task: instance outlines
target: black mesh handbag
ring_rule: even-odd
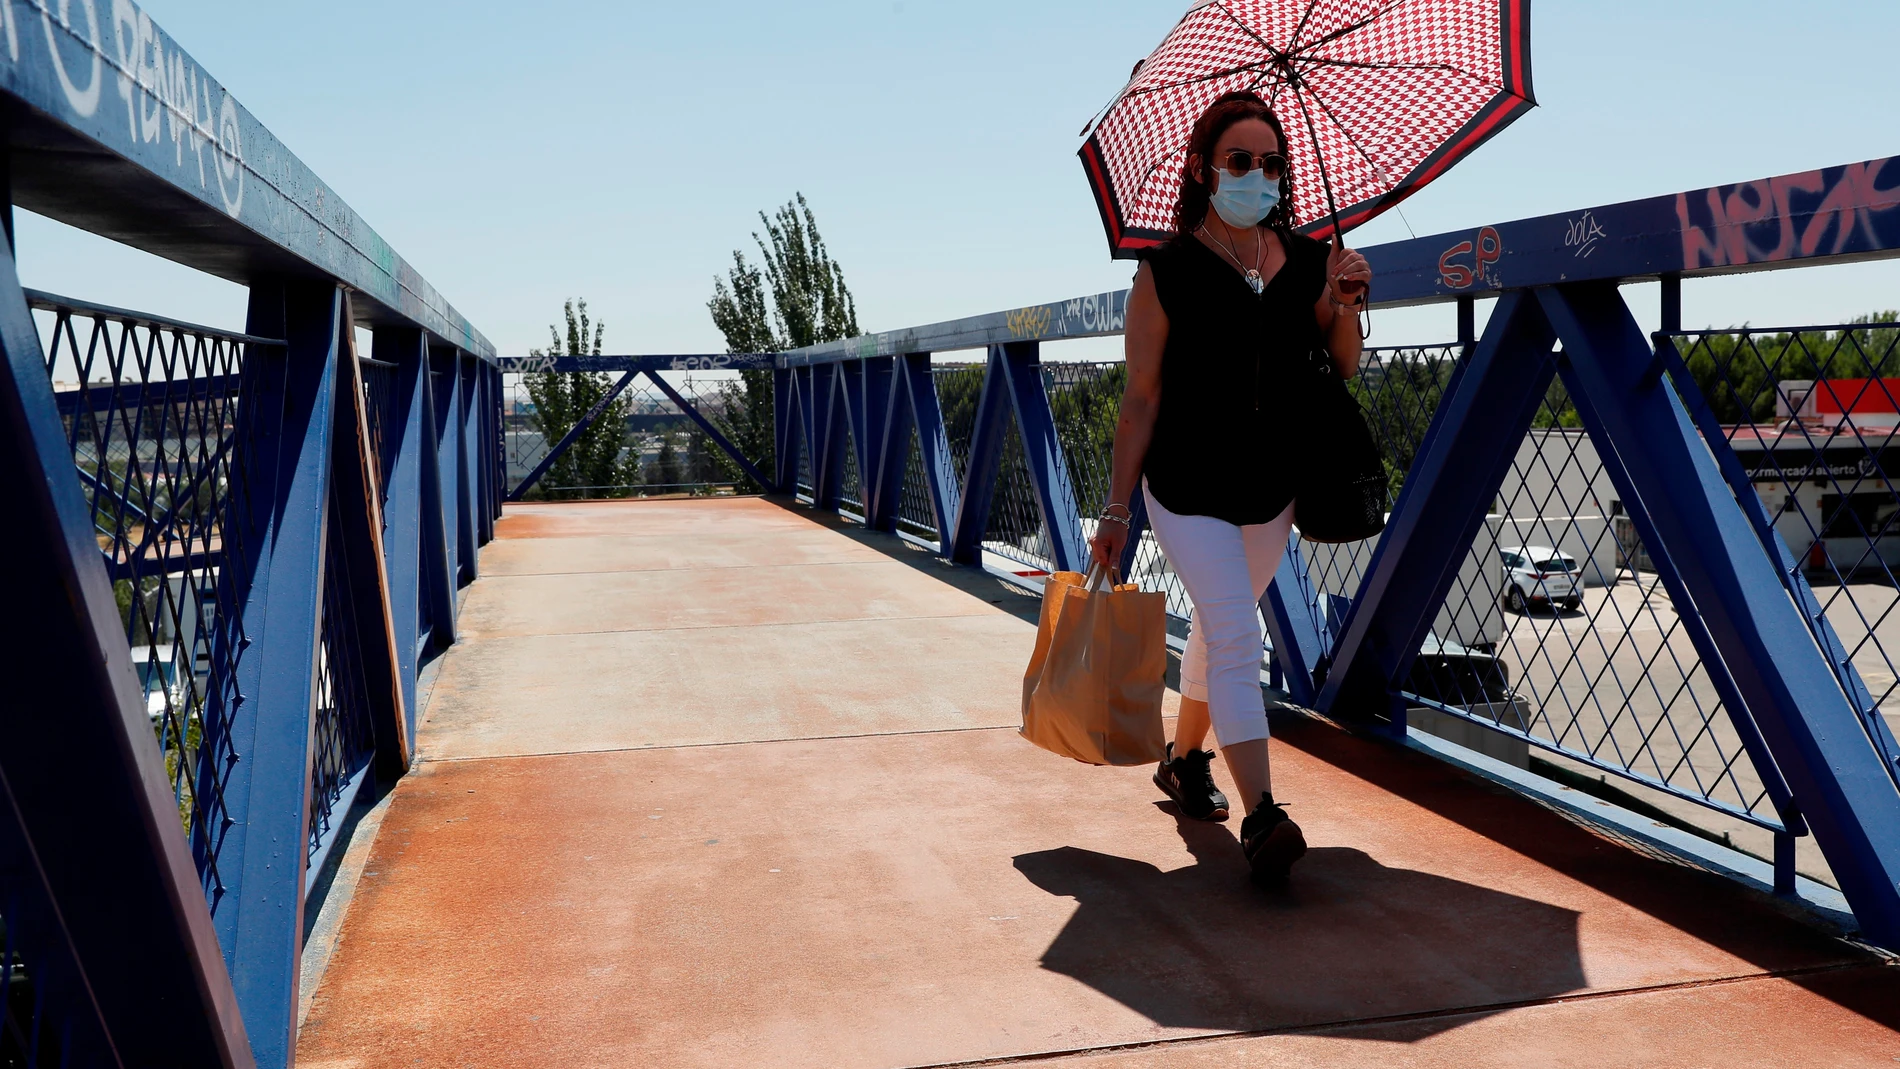
[[[1335,368],[1330,356],[1322,350],[1313,354],[1315,373],[1306,394],[1299,468],[1295,481],[1295,523],[1304,539],[1322,543],[1346,543],[1371,538],[1384,530],[1387,477],[1379,447],[1367,427],[1361,409]]]

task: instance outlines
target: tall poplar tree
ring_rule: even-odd
[[[604,410],[543,476],[530,498],[567,499],[629,496],[640,479],[637,454],[621,458],[627,444],[631,399],[624,393]],[[599,372],[549,372],[528,373],[524,378],[535,411],[534,420],[551,450],[612,387],[613,376]],[[529,356],[601,356],[604,325],[590,320],[585,299],[564,302],[565,333],[557,326],[550,325],[550,348],[531,350]]]
[[[771,353],[859,335],[854,301],[846,285],[841,267],[832,260],[816,226],[815,216],[801,193],[770,216],[759,213],[765,234],[753,233],[761,264],[756,267],[737,249],[726,279],[715,279],[715,293],[707,306],[731,353]],[[722,388],[722,412],[715,418],[734,445],[764,471],[771,471],[775,463],[773,437],[773,371],[761,369],[741,371],[739,381]],[[728,475],[750,490],[760,490],[722,453],[716,457]]]

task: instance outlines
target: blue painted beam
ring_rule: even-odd
[[[1563,342],[1575,386],[1587,396],[1599,425],[1589,431],[1643,462],[1626,466],[1635,489],[1648,504],[1658,542],[1675,550],[1670,557],[1771,749],[1869,942],[1900,948],[1900,793],[1830,669],[1699,433],[1612,284],[1588,284],[1539,291],[1537,299]]]
[[[908,464],[910,440],[916,426],[906,381],[905,362],[896,358],[874,358],[880,369],[878,375],[883,381],[881,434],[875,445],[872,500],[867,506],[866,523],[871,529],[889,533],[896,531],[901,508],[902,490]]]
[[[1772,752],[1748,708],[1747,701],[1727,669],[1722,650],[1711,635],[1702,614],[1692,610],[1677,613],[1677,627],[1688,637],[1766,792],[1786,832],[1805,835],[1807,828]],[[1675,561],[1677,553],[1663,538],[1626,458],[1615,442],[1603,437],[1592,437],[1601,462],[1655,569],[1674,606],[1693,606],[1695,602]],[[1603,428],[1606,420],[1595,411],[1593,396],[1578,380],[1568,355],[1559,355],[1557,370],[1585,428]],[[1713,450],[1734,459],[1732,450],[1719,445]],[[1746,499],[1759,506],[1759,497],[1751,487]],[[1723,443],[1726,439],[1718,435],[1710,443]],[[1666,501],[1658,507],[1670,508]],[[1701,552],[1700,546],[1688,552]]]
[[[442,410],[446,404],[440,356],[425,334],[417,379],[421,408],[421,437],[418,442],[420,466],[420,522],[419,571],[422,609],[417,656],[420,662],[449,647],[456,640],[453,532],[444,503],[454,475],[445,469]]]
[[[1038,342],[1008,343],[1000,347],[1000,361],[991,364],[1003,372],[1016,418],[1026,466],[1041,516],[1050,538],[1052,560],[1056,571],[1085,571],[1089,555],[1079,524],[1079,508],[1039,364]]]
[[[1273,656],[1281,671],[1283,687],[1295,704],[1312,708],[1318,702],[1316,672],[1323,663],[1326,653],[1325,639],[1315,625],[1313,613],[1316,597],[1297,535],[1291,535],[1274,577],[1260,601],[1260,606],[1273,649]]]
[[[863,362],[862,411],[858,434],[859,469],[864,488],[863,495],[867,522],[881,508],[886,507],[880,479],[883,473],[883,452],[895,383],[895,358],[872,358]],[[895,500],[888,506],[894,510]]]
[[[945,352],[962,349],[982,348],[1011,341],[1043,341],[1107,336],[1121,333],[1125,324],[1127,290],[1095,295],[822,344],[778,354],[778,366],[795,367],[918,352]]]
[[[1374,307],[1466,301],[1461,339],[1468,335],[1471,300],[1500,295],[1501,290],[1584,280],[1631,281],[1717,275],[1900,256],[1900,157],[1891,157],[1491,225],[1362,248],[1376,275],[1370,298]],[[791,351],[780,355],[779,366],[792,367],[925,350],[940,352],[1021,341],[1047,341],[1121,334],[1128,291],[1122,290],[876,334]]]
[[[428,455],[434,452],[427,422],[427,343],[421,331],[411,328],[380,328],[372,334],[372,352],[377,359],[395,364],[390,423],[383,428],[386,493],[384,548],[390,595],[390,611],[405,713],[405,735],[413,757],[417,723],[417,651],[420,623],[425,501],[423,471]]]
[[[857,477],[855,485],[845,485],[842,476],[842,460],[840,484],[841,498],[846,494],[853,496],[868,513],[872,500],[870,486],[875,473],[867,469],[866,437],[868,418],[864,361],[849,361],[837,365],[841,376],[840,411],[845,423],[846,433],[841,449],[849,451],[849,458]]]
[[[432,346],[430,360],[438,462],[438,490],[447,573],[448,613],[453,616],[456,593],[462,584],[463,569],[461,536],[464,451],[461,440],[461,362],[457,351]]]
[[[1878,704],[1853,664],[1851,655],[1827,618],[1823,606],[1808,583],[1802,567],[1779,532],[1751,478],[1732,448],[1718,447],[1712,450],[1725,480],[1733,490],[1765,552],[1769,554],[1784,585],[1802,613],[1842,687],[1859,712],[1865,730],[1882,756],[1886,768],[1900,787],[1900,746],[1887,726]],[[1672,340],[1663,336],[1656,339],[1657,352],[1704,439],[1711,443],[1725,443],[1728,435],[1696,385]]]
[[[0,666],[22,686],[0,711],[0,880],[14,918],[6,939],[22,953],[57,1028],[69,1026],[64,1064],[251,1066],[249,1039],[165,774],[165,759],[155,741],[116,603],[45,367],[44,351],[19,286],[12,255],[0,246],[0,469],[10,474],[6,524],[0,524],[0,554],[23,565],[9,579],[9,605],[21,621],[0,646]],[[29,680],[58,680],[58,715],[46,716],[42,707]]]
[[[1891,157],[1508,222],[1363,249],[1374,271],[1374,304],[1392,306],[1498,294],[1505,289],[1584,281],[1634,281],[1707,276],[1900,256],[1900,157]]]
[[[477,512],[479,507],[478,473],[486,466],[480,442],[479,395],[480,381],[479,360],[467,354],[457,353],[459,411],[456,430],[461,454],[458,458],[458,540],[459,582],[464,586],[478,578],[479,547]]]
[[[931,372],[931,353],[918,352],[905,354],[902,359],[903,390],[909,402],[911,416],[916,428],[926,492],[938,532],[940,551],[948,556],[954,540],[954,529],[961,506],[961,487],[948,439],[934,377]]]
[[[249,395],[239,412],[240,432],[267,480],[246,486],[268,510],[263,523],[250,529],[258,559],[249,589],[233,610],[246,641],[236,654],[235,679],[239,701],[230,714],[230,752],[238,758],[225,771],[223,795],[229,825],[217,858],[229,890],[214,915],[258,1065],[271,1069],[290,1065],[296,1028],[311,771],[311,725],[315,704],[339,348],[346,332],[344,292],[338,285],[297,281],[252,286],[247,333],[286,338],[286,350],[255,349],[246,360],[282,387]]]
[[[228,396],[237,390],[240,376],[226,375],[195,378],[115,383],[111,389],[85,387],[59,391],[55,395],[56,404],[61,415],[70,417],[81,412],[98,412],[116,409],[131,409],[146,405],[180,404]]]
[[[772,492],[779,494],[794,494],[796,489],[798,444],[800,432],[798,425],[797,381],[794,373],[788,369],[775,369],[773,376],[774,444],[774,480],[769,486]]]
[[[814,437],[813,470],[814,502],[818,508],[835,512],[840,505],[847,420],[843,395],[843,372],[840,365],[826,365],[813,368],[814,395],[813,404],[818,416],[818,434]]]
[[[1000,473],[1000,463],[1006,425],[1012,407],[1001,347],[995,346],[990,349],[974,423],[968,457],[951,532],[944,554],[955,563],[978,566],[982,563],[982,548],[995,485]]]
[[[671,354],[499,357],[493,362],[504,373],[640,372],[655,371],[691,372],[753,370],[780,367],[776,354]]]
[[[712,423],[691,403],[657,372],[649,370],[647,377],[731,459],[735,462],[748,477],[763,487],[770,485],[761,471]]]
[[[0,90],[21,105],[10,110],[13,151],[10,177],[14,204],[242,284],[275,276],[335,278],[361,294],[359,314],[366,324],[419,326],[446,342],[486,358],[495,355],[491,345],[341,199],[131,0],[82,0],[78,3],[12,4],[7,8]]]
[[[817,396],[821,383],[829,385],[829,371],[814,366],[794,370],[799,409],[798,424],[805,468],[813,480],[811,486],[815,501],[820,455],[821,428],[819,422],[823,410]],[[800,473],[801,465],[794,463],[792,470],[795,481]]]
[[[520,482],[508,492],[506,500],[512,502],[521,500],[597,420],[639,374],[637,370],[627,370],[622,376],[569,430]]]
[[[1364,574],[1354,604],[1333,647],[1314,707],[1344,718],[1366,720],[1397,715],[1395,686],[1403,680],[1470,546],[1555,371],[1551,354],[1555,335],[1530,296],[1514,291],[1501,299],[1471,357],[1450,382]]]

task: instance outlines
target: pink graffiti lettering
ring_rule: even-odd
[[[1707,222],[1696,221],[1689,194],[1677,194],[1676,205],[1685,268],[1719,267],[1778,262],[1798,257],[1839,254],[1848,250],[1859,236],[1871,248],[1883,244],[1875,226],[1877,219],[1900,208],[1900,185],[1881,188],[1877,171],[1892,164],[1884,160],[1848,165],[1831,181],[1819,170],[1706,190],[1702,193]],[[1796,194],[1820,197],[1813,209],[1798,209],[1793,205]],[[1768,245],[1757,240],[1767,224],[1774,224],[1774,242]]]

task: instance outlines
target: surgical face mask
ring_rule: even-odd
[[[1256,168],[1237,178],[1224,171],[1218,171],[1218,187],[1210,199],[1210,205],[1224,222],[1237,229],[1251,228],[1259,225],[1277,206],[1281,193],[1278,181],[1269,182],[1262,170]]]

